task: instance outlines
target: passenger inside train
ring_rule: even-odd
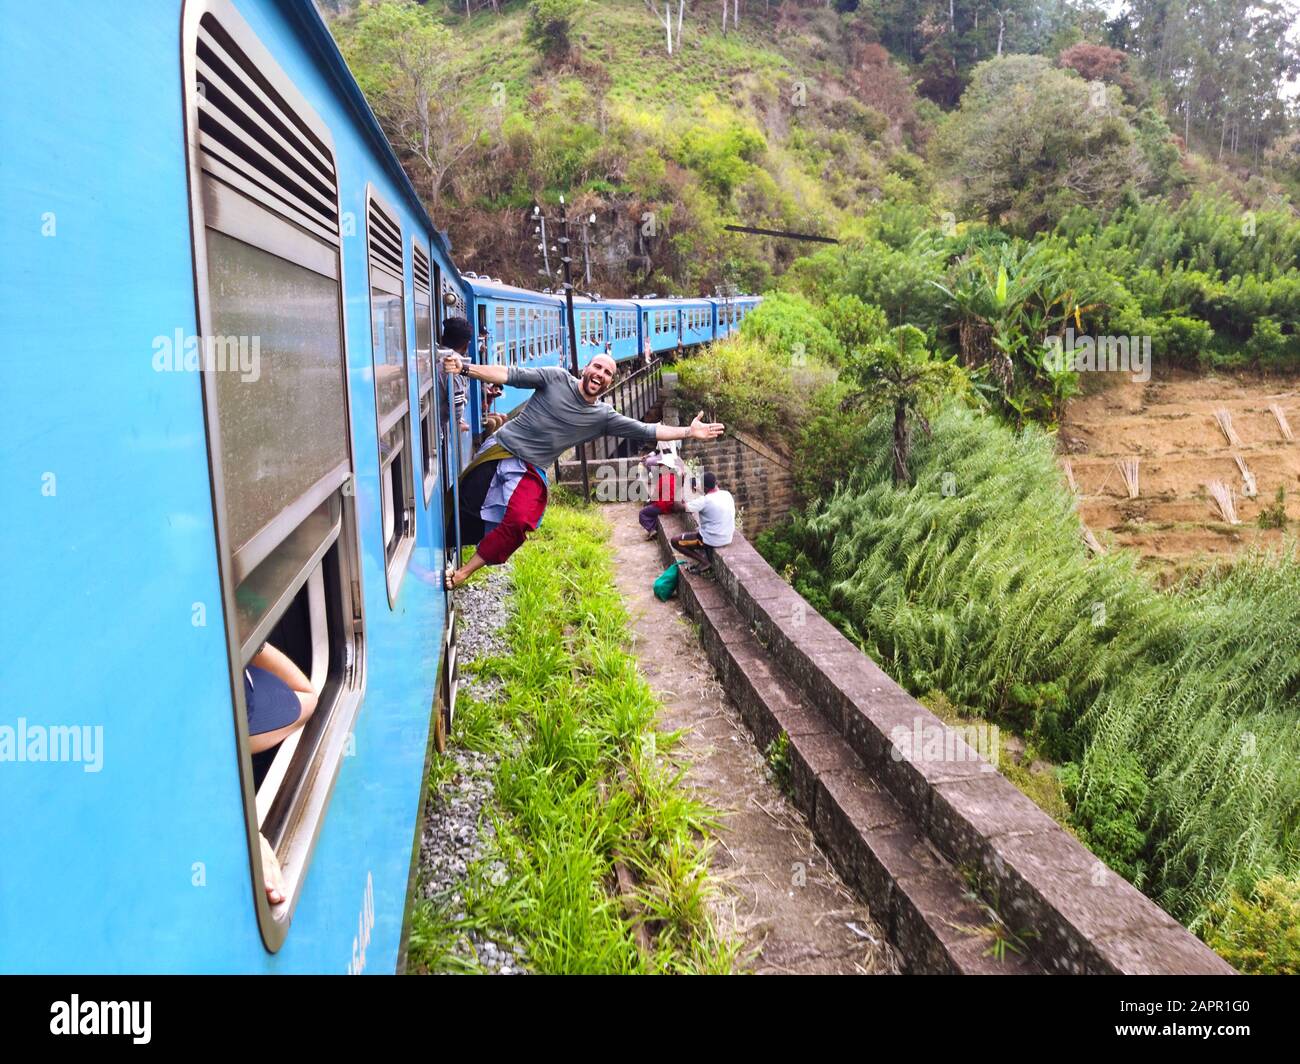
[[[463,358],[467,357],[469,345],[473,337],[471,326],[464,317],[450,317],[444,320],[442,330],[442,341],[439,352],[439,386],[445,390],[447,379],[445,361],[446,355],[457,355]],[[455,411],[458,429],[463,432],[470,430],[464,416],[467,401],[467,385],[464,376],[453,376],[452,381]]]
[[[272,750],[307,723],[316,708],[318,696],[309,679],[287,654],[266,642],[244,670],[245,701],[247,709],[250,754],[259,754]],[[265,887],[268,902],[273,905],[283,904],[285,898],[282,872],[274,851],[264,834],[259,831]]]
[[[460,512],[462,541],[477,544],[474,556],[457,570],[449,566],[445,578],[448,588],[456,588],[484,565],[502,564],[524,541],[528,531],[538,528],[547,502],[546,470],[571,448],[606,434],[643,441],[716,438],[725,430],[722,423],[705,423],[701,411],[689,426],[650,425],[621,415],[608,403],[598,401],[617,373],[614,360],[604,353],[593,358],[577,381],[562,366],[530,367],[471,364],[455,353],[445,358],[445,372],[469,376],[480,381],[534,390],[522,410],[486,439],[460,479]]]

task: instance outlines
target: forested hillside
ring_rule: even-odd
[[[608,294],[707,290],[725,281],[753,291],[768,287],[808,245],[725,232],[724,224],[737,223],[856,239],[873,204],[914,205],[936,229],[988,221],[1021,238],[1053,229],[1077,206],[1106,214],[1145,197],[1166,196],[1178,203],[1196,190],[1217,191],[1243,208],[1279,208],[1300,179],[1300,140],[1287,110],[1284,80],[1297,70],[1297,51],[1283,31],[1295,12],[1282,3],[1133,3],[1109,22],[1102,5],[1058,0],[808,0],[671,3],[667,0],[445,0],[321,0],[346,55],[438,221],[450,231],[461,266],[531,285],[541,264],[528,215],[534,202],[554,203],[564,193],[578,218],[597,217],[587,234],[594,287]]]

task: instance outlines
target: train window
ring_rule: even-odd
[[[507,348],[508,364],[512,366],[516,364],[516,337],[517,315],[515,307],[508,307],[507,312]]]
[[[504,343],[506,332],[506,309],[498,304],[495,308],[494,319],[494,333],[496,360],[499,363],[504,362],[504,355],[505,347]]]
[[[412,442],[405,326],[402,234],[395,215],[378,198],[373,189],[369,189],[367,209],[372,350],[377,423],[379,440],[381,514],[389,604],[394,608],[415,540],[416,518],[413,484]]]
[[[354,726],[364,682],[364,633],[341,281],[338,181],[330,133],[228,0],[187,3],[182,27],[186,125],[198,326],[206,345],[257,341],[257,373],[249,375],[206,364],[201,370],[227,651],[256,910],[263,941],[274,952],[284,941],[349,734]],[[314,713],[288,739],[254,754],[245,699],[245,669],[268,642],[289,659],[314,694]],[[285,901],[273,907],[267,903],[260,835],[266,838],[283,872]]]
[[[434,384],[436,378],[433,361],[435,355],[433,337],[434,329],[431,299],[432,281],[429,256],[419,245],[414,245],[413,253],[414,307],[415,311],[417,384],[422,477],[425,506],[429,504],[438,475],[437,442],[435,432],[438,398]]]

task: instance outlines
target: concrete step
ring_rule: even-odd
[[[759,749],[764,751],[783,733],[788,736],[791,797],[841,875],[857,891],[903,957],[908,971],[947,974],[1041,974],[1041,967],[1008,949],[1000,960],[993,955],[993,920],[955,869],[926,838],[919,825],[870,776],[859,757],[783,671],[714,581],[680,571],[679,593],[688,613],[699,623],[704,648],[721,681],[752,733]],[[672,559],[667,537],[661,531],[660,548],[667,565]]]

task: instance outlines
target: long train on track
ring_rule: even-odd
[[[481,427],[482,404],[474,384],[462,433],[434,360],[444,318],[458,312],[484,331],[483,356],[509,365],[570,364],[562,299],[458,273],[447,241],[423,208],[313,5],[305,0],[168,0],[108,6],[53,0],[7,15],[1,202],[10,221],[0,299],[6,358],[3,552],[9,569],[0,725],[0,970],[11,972],[389,972],[403,969],[427,758],[448,724],[456,685],[455,602],[441,587],[457,476]],[[607,300],[580,297],[576,317],[581,365],[608,345],[620,362],[728,335],[756,298]],[[276,748],[251,754],[243,682],[249,659],[269,640],[310,677],[318,705],[308,725]],[[271,844],[286,875],[286,901],[267,904],[259,833]],[[512,391],[497,402],[507,411],[527,396]]]

